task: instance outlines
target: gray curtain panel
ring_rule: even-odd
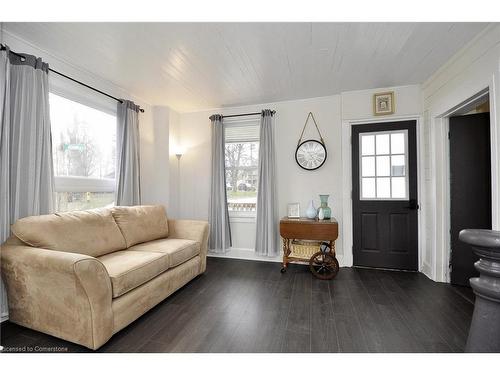
[[[0,134],[0,194],[1,206],[0,210],[1,234],[0,240],[3,241],[9,236],[11,224],[19,218],[32,215],[38,215],[53,212],[54,206],[54,183],[49,102],[48,65],[40,59],[30,55],[26,55],[22,58],[10,53],[8,47],[0,54],[0,106],[1,123]]]
[[[209,208],[210,235],[209,240],[209,251],[216,253],[225,253],[231,246],[231,235],[227,202],[225,168],[225,135],[222,115],[216,115],[210,116],[211,124],[211,190]]]
[[[51,213],[54,207],[54,183],[52,155],[50,117],[49,106],[48,65],[40,59],[30,55],[17,56],[11,53],[8,47],[0,52],[0,243],[4,242],[10,234],[10,225],[21,217]],[[2,284],[2,314],[6,313],[6,299]]]
[[[258,255],[269,256],[275,256],[279,254],[278,209],[278,200],[276,182],[275,132],[274,129],[273,111],[267,109],[262,111],[260,130],[259,161],[258,178],[257,208],[256,229],[256,244],[255,250]]]
[[[125,206],[137,205],[141,204],[140,175],[140,159],[139,136],[139,106],[130,101],[122,99],[122,103],[118,102],[117,109],[117,156],[116,179],[116,205]]]

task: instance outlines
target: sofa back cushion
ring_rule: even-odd
[[[59,251],[83,254],[96,257],[126,248],[126,242],[120,230],[114,220],[110,209],[94,209],[96,210],[75,211],[28,217],[17,220],[11,227],[13,234],[22,241],[32,246]]]
[[[168,237],[168,222],[166,212],[164,207],[159,204],[154,206],[118,206],[112,208],[112,214],[124,237],[126,242],[127,248],[136,244]]]

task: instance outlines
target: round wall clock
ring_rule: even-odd
[[[298,165],[302,168],[309,171],[318,169],[325,163],[327,156],[327,150],[322,136],[313,114],[309,112],[300,136],[295,154],[295,159]],[[312,118],[320,139],[319,141],[311,139],[302,141],[303,137],[309,118]]]
[[[302,168],[306,170],[315,170],[321,167],[325,163],[327,156],[327,151],[325,146],[322,142],[315,140],[305,140],[297,146],[295,154],[295,159],[298,165]]]

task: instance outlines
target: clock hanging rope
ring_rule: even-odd
[[[295,160],[300,167],[306,170],[315,170],[321,167],[325,163],[327,156],[326,146],[316,121],[312,112],[309,112],[307,117],[298,142],[295,154]],[[302,140],[309,118],[312,118],[320,139],[319,141],[314,139]]]

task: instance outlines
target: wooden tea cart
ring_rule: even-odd
[[[289,263],[294,262],[308,262],[313,275],[321,279],[332,279],[338,273],[339,265],[335,255],[335,242],[338,237],[338,224],[335,218],[324,220],[301,218],[292,218],[284,217],[280,222],[280,234],[283,240],[283,265],[281,272],[286,272]],[[301,241],[316,241],[314,242],[303,242]]]

